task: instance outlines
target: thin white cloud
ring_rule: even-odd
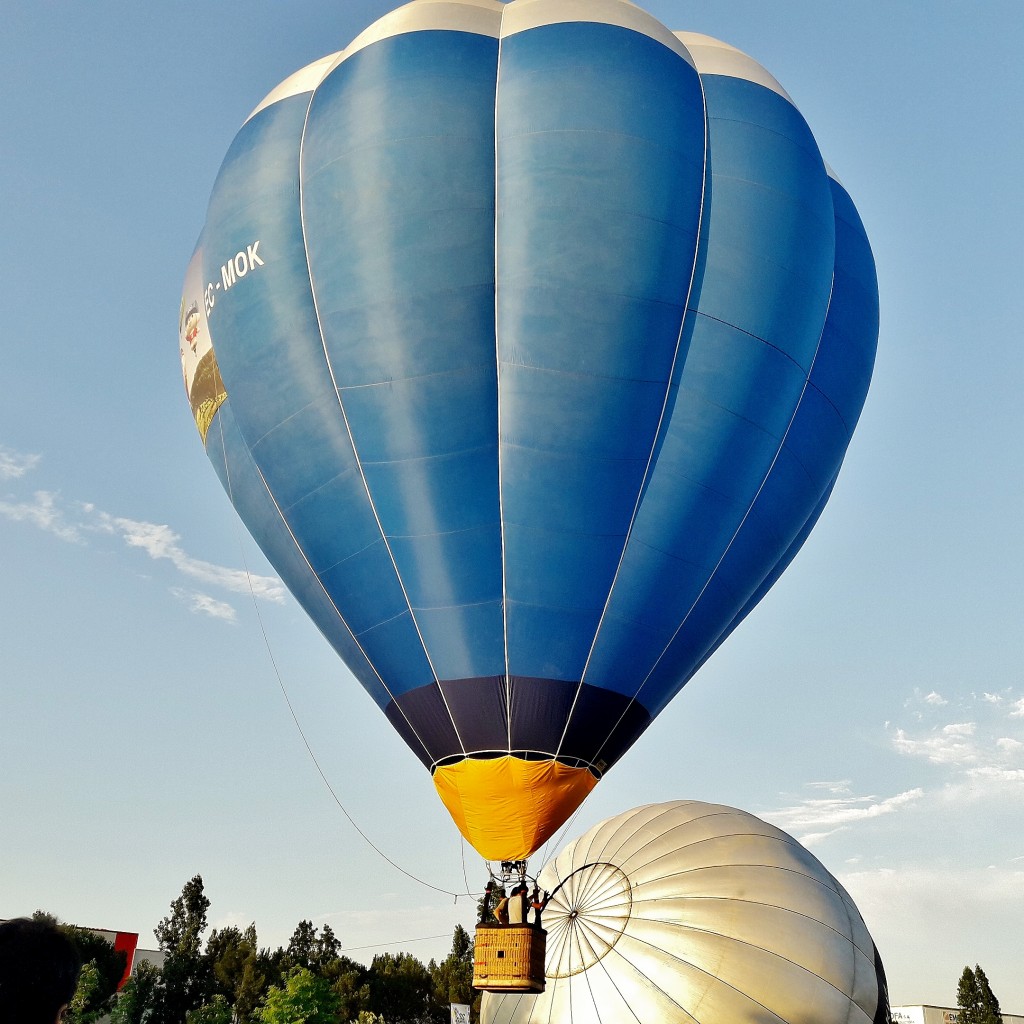
[[[992,764],[985,764],[971,769],[968,774],[972,779],[1002,783],[1024,783],[1024,768],[1016,768],[1002,767]]]
[[[200,592],[186,590],[182,588],[172,588],[172,594],[187,605],[192,612],[232,623],[237,621],[236,609],[231,605]]]
[[[885,868],[839,873],[839,881],[851,892],[863,914],[867,905],[892,907],[907,903],[927,903],[946,908],[985,903],[1002,908],[1015,904],[1024,912],[1024,870],[993,865],[982,868],[950,867],[911,864],[899,869]]]
[[[194,558],[186,553],[180,544],[180,536],[167,525],[129,519],[98,512],[96,518],[98,528],[120,536],[128,546],[142,550],[154,560],[168,560],[184,575],[201,582],[221,587],[231,592],[248,594],[251,590],[256,597],[280,603],[284,601],[285,591],[279,579],[247,573],[243,570],[232,569]]]
[[[803,843],[819,841],[843,827],[893,813],[920,799],[924,794],[923,788],[915,788],[881,800],[876,795],[838,797],[827,799],[807,799],[790,806],[766,812],[761,816],[784,830],[799,833],[797,837]]]
[[[0,501],[0,513],[13,521],[28,523],[65,541],[75,543],[80,542],[82,538],[79,526],[67,522],[57,503],[57,496],[52,492],[40,490],[34,493],[32,500],[16,503]]]
[[[145,552],[152,560],[168,560],[179,573],[192,580],[234,593],[251,594],[258,598],[278,603],[285,601],[285,588],[277,577],[252,574],[195,558],[188,554],[181,545],[181,537],[167,525],[115,516],[99,509],[93,503],[63,502],[54,491],[37,490],[30,500],[17,501],[0,500],[0,515],[14,521],[28,524],[70,543],[83,543],[90,534],[100,533],[119,537],[128,547]],[[206,595],[178,589],[172,591],[181,599],[181,594],[190,594],[188,602],[193,611],[229,621],[234,621],[235,613],[231,606]],[[40,456],[18,454],[0,446],[0,478],[14,479],[34,468]]]
[[[904,729],[898,728],[894,732],[893,745],[897,751],[908,756],[925,758],[935,764],[969,765],[977,762],[977,749],[972,737],[976,727],[975,723],[951,723],[922,737],[912,737]]]
[[[798,839],[804,847],[811,847],[838,833],[848,831],[850,826],[844,825],[827,831],[802,834]]]
[[[984,693],[979,696],[973,693],[961,709],[975,717],[970,721],[957,721],[912,731],[898,727],[887,727],[893,748],[906,757],[924,760],[953,772],[946,784],[946,791],[959,795],[966,790],[975,799],[984,794],[985,788],[978,790],[978,783],[1018,786],[1024,782],[1024,729],[1013,720],[1024,717],[1024,698],[1014,699],[1012,693],[1006,696]]]
[[[934,690],[924,697],[925,703],[935,706],[944,706],[949,702]]]
[[[18,453],[4,446],[0,446],[0,479],[17,479],[34,469],[39,462],[41,457],[37,454]]]
[[[828,781],[821,781],[809,782],[805,784],[805,788],[823,790],[836,795],[850,793],[851,780],[845,778],[844,780]]]

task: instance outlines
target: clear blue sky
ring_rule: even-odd
[[[6,0],[0,83],[0,271],[4,316],[0,434],[0,918],[44,908],[76,923],[150,933],[191,874],[204,875],[214,925],[256,923],[264,945],[284,943],[300,918],[330,924],[354,956],[368,958],[377,942],[427,958],[445,955],[454,923],[472,921],[472,903],[417,886],[380,860],[347,823],[317,774],[288,715],[259,622],[314,751],[349,811],[376,844],[410,871],[449,891],[482,884],[481,863],[460,841],[422,769],[291,600],[250,599],[242,570],[271,574],[238,523],[203,452],[182,390],[175,332],[181,285],[217,168],[238,126],[263,95],[294,69],[341,47],[390,6],[386,0],[163,4]],[[729,803],[768,818],[806,841],[857,901],[886,961],[894,1002],[951,1002],[963,964],[981,962],[1006,1010],[1024,1013],[1019,934],[1024,912],[1024,546],[1020,534],[1024,504],[1024,286],[1024,136],[1020,129],[1024,25],[1018,0],[971,5],[913,0],[688,3],[652,0],[647,7],[670,27],[714,34],[760,59],[794,97],[861,212],[877,259],[883,316],[875,380],[836,491],[812,538],[779,584],[586,803],[571,833],[641,802],[690,797]]]

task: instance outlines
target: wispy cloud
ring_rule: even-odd
[[[192,612],[232,623],[237,621],[236,611],[232,605],[214,598],[206,594],[181,588],[172,588],[171,593],[188,606]]]
[[[120,536],[129,547],[141,549],[153,560],[168,560],[182,575],[237,593],[253,593],[257,597],[279,603],[284,600],[284,587],[276,577],[259,576],[197,559],[187,554],[180,544],[181,537],[167,525],[113,516],[103,512],[94,512],[97,529]]]
[[[969,906],[985,903],[1005,909],[1014,905],[1024,912],[1024,869],[1001,865],[993,865],[977,868],[924,865],[909,865],[898,870],[890,868],[844,872],[839,873],[840,882],[855,895],[859,909],[867,916],[867,907],[877,906],[891,909],[907,903],[928,904],[944,908]]]
[[[989,782],[1015,785],[1024,782],[1024,721],[1024,698],[1016,698],[1011,691],[1004,694],[971,694],[961,702],[956,713],[969,715],[971,719],[943,723],[939,722],[911,730],[896,726],[889,727],[892,748],[906,757],[924,760],[933,765],[944,767],[951,773],[946,784]]]
[[[40,460],[40,456],[36,454],[26,454],[16,452],[0,444],[0,479],[14,479],[19,478],[34,468]]]
[[[762,813],[764,818],[786,831],[794,832],[799,840],[806,845],[811,845],[852,825],[893,813],[920,799],[925,794],[922,788],[916,788],[882,799],[875,795],[857,796],[838,796],[830,798],[808,798],[786,807]]]
[[[948,724],[923,736],[913,738],[902,728],[895,728],[892,742],[897,751],[908,756],[923,757],[935,764],[948,764],[964,766],[974,763],[978,757],[977,749],[973,737],[976,727],[974,722]]]
[[[935,706],[943,706],[948,704],[948,701],[935,691],[931,691],[924,698],[925,703]]]
[[[92,503],[64,501],[56,491],[38,490],[29,499],[0,500],[0,515],[12,521],[25,523],[70,543],[84,543],[98,534],[119,537],[128,548],[144,552],[150,559],[169,562],[179,574],[191,580],[237,594],[251,594],[260,599],[281,603],[285,598],[285,589],[277,577],[257,575],[198,559],[188,554],[182,545],[180,535],[167,525],[117,516],[99,509]],[[173,586],[172,593],[187,604],[192,611],[230,622],[236,621],[235,610],[231,605],[201,592]],[[22,477],[39,463],[40,456],[20,454],[0,445],[0,479],[13,480]]]
[[[847,779],[846,780],[828,781],[819,781],[809,782],[805,784],[805,788],[822,790],[836,795],[850,793],[851,780]]]
[[[58,506],[58,499],[56,493],[40,490],[33,493],[31,500],[18,502],[0,501],[0,514],[13,521],[28,523],[65,541],[75,543],[80,542],[82,538],[78,525],[67,522],[62,511]]]

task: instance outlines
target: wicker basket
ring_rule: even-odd
[[[501,925],[482,924],[477,926],[475,935],[473,987],[482,991],[541,993],[545,987],[545,965],[546,931],[531,924]]]

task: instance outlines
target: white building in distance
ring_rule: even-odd
[[[944,1007],[929,1005],[904,1005],[891,1007],[893,1024],[958,1024],[959,1016],[959,1010],[954,1007]],[[1003,1024],[1024,1024],[1024,1016],[1016,1015],[1002,1012]]]

